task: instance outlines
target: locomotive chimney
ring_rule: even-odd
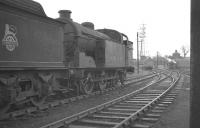
[[[59,11],[60,17],[58,18],[63,19],[68,19],[72,20],[71,17],[71,11],[69,10],[61,10]]]

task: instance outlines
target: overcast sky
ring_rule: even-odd
[[[80,23],[87,21],[95,23],[95,29],[105,28],[109,28],[114,29],[126,34],[130,40],[134,42],[134,57],[136,57],[136,35],[137,31],[140,31],[141,24],[146,24],[146,30],[145,47],[146,55],[155,56],[157,51],[163,56],[166,55],[171,55],[176,49],[180,52],[183,45],[189,48],[190,46],[190,0],[34,0],[41,3],[47,15],[52,18],[58,18],[58,11],[64,9],[72,11],[72,17],[73,21]]]

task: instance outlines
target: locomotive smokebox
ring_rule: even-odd
[[[69,10],[61,10],[59,11],[60,17],[58,18],[64,19],[68,19],[72,20],[71,17],[71,11]]]

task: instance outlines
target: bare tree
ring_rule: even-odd
[[[185,58],[189,51],[189,50],[186,46],[182,46],[181,48],[184,58]]]

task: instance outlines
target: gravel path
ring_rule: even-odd
[[[74,102],[69,104],[64,105],[50,109],[47,111],[42,111],[37,114],[37,118],[35,118],[35,115],[33,115],[25,116],[19,119],[15,120],[11,120],[4,122],[1,121],[0,124],[0,128],[36,128],[60,119],[80,112],[96,106],[109,101],[115,99],[119,97],[127,94],[138,89],[143,86],[145,85],[143,84],[134,84],[121,89],[119,89],[105,93],[101,95],[92,96],[92,97],[77,101]],[[145,72],[144,76],[146,74]]]

